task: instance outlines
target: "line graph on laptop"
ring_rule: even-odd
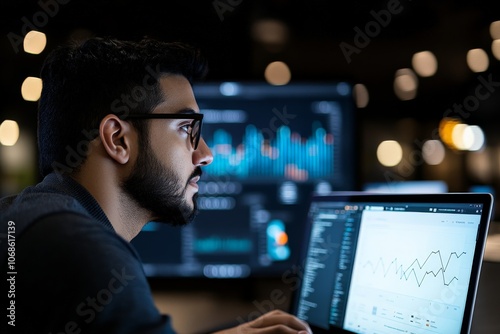
[[[464,252],[451,252],[447,258],[443,256],[440,250],[432,251],[423,259],[416,258],[409,264],[405,263],[397,257],[391,260],[389,260],[379,257],[376,262],[369,260],[362,267],[373,275],[384,279],[395,278],[401,281],[410,281],[416,283],[418,287],[422,286],[425,280],[437,279],[445,286],[450,286],[455,280],[458,281],[460,279],[453,273],[456,266],[461,264],[458,262],[465,257],[462,257],[468,253]]]
[[[456,217],[447,216],[448,220],[436,216],[436,221],[425,221],[422,215],[430,215],[425,213],[414,213],[410,216],[406,213],[368,213],[364,219],[360,232],[357,250],[353,266],[351,288],[360,287],[388,291],[395,294],[415,297],[420,299],[433,300],[439,297],[443,290],[468,285],[475,244],[475,227],[463,224],[463,227],[457,228]],[[462,290],[458,288],[456,294],[460,294]]]
[[[349,287],[349,298],[347,302],[345,319],[348,329],[355,330],[361,319],[368,321],[378,321],[385,319],[379,324],[385,324],[399,328],[421,328],[423,332],[435,330],[454,331],[461,323],[454,320],[460,318],[464,311],[474,254],[477,231],[477,217],[445,213],[439,214],[412,212],[365,212],[362,217]]]

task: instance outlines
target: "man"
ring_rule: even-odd
[[[202,119],[191,87],[192,81],[204,76],[206,66],[199,53],[184,45],[147,40],[137,43],[103,39],[91,39],[79,46],[58,48],[49,55],[42,68],[43,89],[39,107],[38,139],[41,171],[45,178],[42,182],[0,202],[2,243],[1,264],[6,276],[1,294],[9,294],[3,309],[8,311],[2,323],[9,332],[35,333],[173,333],[169,318],[155,308],[149,287],[136,252],[129,243],[149,220],[182,226],[192,220],[196,212],[197,183],[202,173],[200,168],[212,162],[213,157],[201,135]],[[229,333],[310,333],[307,324],[284,312],[273,311],[251,322],[223,331]]]

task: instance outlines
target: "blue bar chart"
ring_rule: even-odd
[[[213,176],[230,176],[241,180],[254,178],[263,179],[286,179],[298,181],[331,178],[334,172],[334,135],[326,131],[319,122],[313,122],[311,136],[306,137],[296,132],[292,132],[288,126],[282,126],[277,129],[274,138],[268,139],[252,124],[246,126],[244,132],[239,138],[220,128],[214,131],[211,137],[206,138],[207,144],[212,150],[214,161],[204,169],[207,173]]]

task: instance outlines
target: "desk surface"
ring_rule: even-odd
[[[181,333],[202,333],[208,328],[215,328],[222,324],[233,323],[237,324],[237,319],[245,319],[246,315],[256,310],[251,301],[244,301],[237,297],[225,296],[221,291],[217,292],[186,291],[178,292],[155,291],[155,299],[160,311],[171,315],[175,328]],[[471,334],[500,334],[500,262],[484,261],[482,268],[472,325]],[[286,305],[276,305],[277,307],[286,309]],[[265,300],[263,296],[256,300]],[[193,317],[198,320],[193,322]]]
[[[221,291],[213,291],[209,289],[202,291],[196,291],[168,291],[156,290],[154,294],[156,303],[161,312],[172,315],[174,327],[181,333],[200,333],[209,328],[215,328],[221,324],[232,323],[239,319],[243,321],[246,315],[256,310],[251,300],[243,300],[237,296],[226,295]],[[483,262],[474,313],[471,334],[500,334],[500,261],[487,261]],[[499,236],[500,224],[493,225],[490,236]],[[263,289],[256,289],[264,292],[255,300],[264,300],[267,292]],[[290,300],[286,300],[284,305],[276,305],[276,307],[286,309]],[[267,289],[275,289],[275,284]],[[193,322],[193,317],[198,320]],[[246,290],[244,286],[241,290]]]

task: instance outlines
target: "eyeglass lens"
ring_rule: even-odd
[[[194,149],[196,150],[199,142],[200,136],[200,124],[201,124],[200,120],[193,120],[191,132],[190,137],[191,143]]]

